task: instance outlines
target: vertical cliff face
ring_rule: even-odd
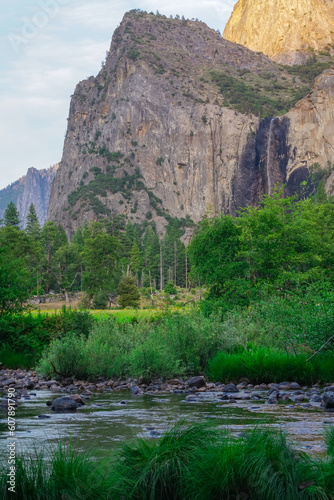
[[[287,184],[287,193],[298,191],[300,183],[307,178],[312,163],[319,163],[322,169],[332,159],[333,71],[329,70],[316,80],[314,90],[295,105],[299,95],[308,94],[303,81],[266,57],[225,40],[202,23],[182,21],[137,12],[126,15],[121,25],[115,32],[107,60],[99,75],[79,83],[72,98],[62,160],[51,189],[48,219],[62,224],[69,236],[86,221],[121,214],[134,222],[154,221],[161,234],[171,217],[198,222],[207,211],[235,214],[239,207],[257,204],[264,193],[272,193],[276,183]],[[264,120],[254,114],[269,114]]]
[[[276,61],[285,64],[301,64],[309,55],[308,49],[311,48],[317,51],[327,48],[332,50],[334,39],[334,0],[239,0],[236,4],[232,14],[225,28],[223,35],[228,40],[238,43],[255,51],[260,51]]]
[[[5,188],[0,190],[0,220],[3,219],[5,211],[9,203],[13,202],[16,206],[18,198],[22,193],[24,189],[25,176],[21,177],[21,178],[9,185]]]
[[[37,170],[35,167],[29,168],[24,180],[24,186],[23,190],[19,195],[16,203],[24,229],[26,226],[26,220],[31,202],[34,204],[40,224],[44,225],[46,218],[49,201],[51,184],[58,168],[58,164],[56,164],[47,169]]]
[[[62,224],[69,235],[85,221],[103,216],[108,218],[114,213],[123,214],[134,222],[142,222],[153,218],[159,232],[163,232],[169,217],[183,218],[187,216],[196,222],[208,211],[234,213],[238,206],[257,201],[260,191],[256,147],[256,132],[261,120],[254,113],[278,105],[282,109],[297,89],[301,90],[303,84],[267,58],[225,40],[203,23],[168,19],[164,17],[132,12],[126,15],[114,35],[106,63],[96,78],[91,77],[78,85],[72,98],[62,160],[51,190],[48,218]],[[271,98],[271,86],[275,95]]]

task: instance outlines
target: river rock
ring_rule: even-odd
[[[330,409],[330,410],[334,409],[334,392],[330,391],[328,391],[324,393],[322,399],[322,405],[323,405],[325,409]]]
[[[298,383],[294,382],[290,383],[290,390],[296,390],[300,389],[300,385]]]
[[[289,390],[290,388],[290,383],[288,382],[282,382],[278,384],[279,389],[285,390]]]
[[[239,389],[234,384],[230,383],[231,384],[226,384],[224,388],[224,392],[227,393],[225,392],[238,393],[239,391]]]
[[[207,386],[206,385],[205,378],[202,376],[196,376],[189,379],[188,380],[188,385],[190,388],[194,387],[199,389],[199,388]]]
[[[296,402],[304,402],[305,400],[305,396],[303,394],[299,394],[297,395],[292,397],[291,400],[295,401]]]
[[[50,415],[42,414],[41,414],[37,416],[39,417],[37,418],[42,419],[48,419],[52,417]]]
[[[311,402],[318,403],[322,401],[322,396],[318,394],[315,394],[311,396],[309,400]]]
[[[49,381],[42,381],[43,385],[49,387],[51,387],[53,385],[57,385],[57,381],[53,380]]]
[[[135,385],[130,388],[130,391],[133,396],[134,395],[138,396],[143,394],[143,390],[141,389],[136,385]]]
[[[34,380],[30,379],[26,382],[26,385],[27,389],[33,389],[35,386],[36,385]]]
[[[96,390],[96,386],[92,384],[91,385],[87,385],[85,388],[85,391],[94,391]]]
[[[271,387],[267,394],[267,396],[278,397],[280,393],[277,388]]]
[[[75,400],[71,397],[67,396],[63,396],[54,400],[51,405],[51,409],[54,411],[59,412],[63,412],[72,411],[76,410],[77,406],[77,404]]]
[[[328,392],[334,392],[334,386],[328,386],[330,387],[325,387],[324,391],[325,393]]]
[[[83,400],[80,395],[76,394],[72,395],[67,397],[69,397],[74,400],[77,404],[85,405],[84,401]]]

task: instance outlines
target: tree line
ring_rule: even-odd
[[[52,290],[63,293],[68,304],[71,291],[82,291],[86,293],[88,307],[106,302],[110,293],[115,292],[122,277],[131,275],[137,286],[163,290],[167,283],[173,283],[178,286],[187,287],[189,283],[189,264],[185,245],[181,240],[183,232],[177,219],[172,219],[167,226],[164,237],[160,238],[155,229],[154,223],[133,224],[120,215],[114,215],[107,220],[87,222],[75,232],[70,241],[63,227],[52,222],[48,222],[41,228],[34,205],[30,206],[25,230],[21,226],[20,216],[13,202],[7,206],[0,228],[0,314],[12,308],[17,309],[23,301],[34,295],[40,296],[48,293]]]

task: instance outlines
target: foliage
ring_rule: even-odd
[[[4,248],[0,248],[0,316],[17,311],[22,310],[22,303],[29,297],[29,276],[28,271],[24,265],[23,259],[19,258],[15,259],[11,258],[8,251]]]
[[[128,275],[123,277],[120,281],[118,285],[117,291],[118,295],[118,302],[120,306],[124,308],[127,307],[134,308],[138,308],[140,304],[140,293],[138,289],[135,284],[135,279],[132,275]]]
[[[164,288],[164,292],[167,294],[171,295],[175,295],[177,294],[177,290],[173,282],[167,282],[167,283]]]
[[[15,355],[19,367],[23,359],[27,359],[30,365],[34,365],[40,358],[42,353],[49,344],[51,340],[63,337],[69,332],[87,337],[95,322],[93,316],[87,312],[75,311],[64,309],[62,312],[48,315],[40,313],[14,314],[7,315],[0,317],[0,347],[1,351],[12,352],[8,359],[12,359],[12,364],[15,365]]]
[[[15,227],[13,228],[19,229],[22,221],[19,220],[19,213],[14,203],[11,201],[8,205],[5,211],[4,216],[3,222],[6,227]]]
[[[119,242],[113,237],[106,232],[101,224],[97,222],[93,222],[84,229],[84,248],[82,254],[82,259],[85,269],[82,275],[83,285],[89,296],[89,300],[92,300],[95,294],[100,291],[107,291],[111,285],[116,271],[116,267],[118,259]]]
[[[92,304],[94,309],[106,309],[108,304],[109,296],[108,298],[108,293],[105,291],[100,291],[96,293],[93,300],[93,304]]]
[[[300,293],[289,294],[284,297],[274,295],[258,302],[254,302],[247,308],[237,308],[227,313],[224,320],[224,326],[232,335],[238,335],[244,343],[253,342],[266,347],[274,347],[295,353],[316,350],[329,341],[325,349],[333,349],[334,341],[329,340],[334,334],[334,291],[328,283],[324,282],[306,288]]]
[[[101,376],[107,377],[116,376],[143,376],[149,379],[153,377],[171,377],[175,375],[204,373],[208,360],[220,350],[232,351],[238,344],[238,339],[229,337],[225,332],[218,317],[207,318],[194,312],[190,314],[175,314],[161,318],[159,322],[149,324],[142,322],[132,324],[126,323],[121,324],[112,317],[102,317],[93,328],[87,339],[77,336],[59,340],[52,342],[48,351],[44,353],[40,366],[41,371],[45,376],[53,371],[51,361],[62,376],[66,376],[62,370],[63,362],[68,366],[72,365],[72,375],[85,378]],[[81,352],[80,359],[71,365],[72,351]]]
[[[26,231],[29,236],[34,239],[37,240],[40,238],[41,234],[41,228],[35,207],[33,203],[31,203],[29,207],[29,209],[27,217]]]
[[[333,283],[334,257],[331,241],[334,235],[334,204],[328,203],[320,204],[311,199],[297,201],[293,198],[283,198],[283,190],[277,190],[272,197],[265,196],[260,207],[247,207],[234,219],[229,216],[222,216],[204,220],[190,246],[189,253],[196,275],[210,286],[209,300],[220,299],[220,305],[226,310],[239,306],[249,305],[252,300],[258,300],[275,293],[283,297],[288,293],[300,292],[313,283],[321,283],[326,275],[328,281]]]

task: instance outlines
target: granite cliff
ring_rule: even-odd
[[[49,201],[51,184],[57,171],[59,164],[55,164],[46,169],[42,169],[38,170],[33,167],[29,168],[25,177],[23,192],[19,194],[16,204],[19,212],[23,227],[25,228],[26,224],[26,219],[31,203],[34,204],[41,226],[43,226],[46,220]]]
[[[72,97],[62,160],[52,185],[47,218],[62,224],[69,235],[87,220],[123,214],[135,223],[153,219],[161,234],[171,216],[183,219],[184,225],[199,221],[207,210],[235,214],[239,207],[257,203],[263,194],[272,191],[275,181],[287,183],[288,192],[294,192],[309,175],[310,167],[317,162],[323,169],[332,158],[332,127],[334,75],[331,70],[319,77],[312,92],[303,72],[293,71],[274,63],[268,57],[226,40],[203,23],[157,16],[134,10],[126,15],[115,33],[104,65],[97,77],[91,77],[78,84]],[[330,143],[325,147],[323,137]]]
[[[3,216],[7,205],[11,202],[15,203],[20,215],[20,220],[22,220],[22,227],[25,228],[26,224],[26,220],[31,202],[34,204],[41,226],[45,224],[49,200],[51,183],[57,171],[59,164],[55,164],[46,169],[42,169],[38,170],[33,167],[29,168],[26,175],[21,178],[4,189],[0,190],[0,220]]]
[[[238,0],[222,35],[227,39],[242,45],[254,51],[261,51],[277,62],[285,64],[301,64],[310,56],[310,49],[316,51],[329,50],[333,53],[334,33],[334,0]]]

